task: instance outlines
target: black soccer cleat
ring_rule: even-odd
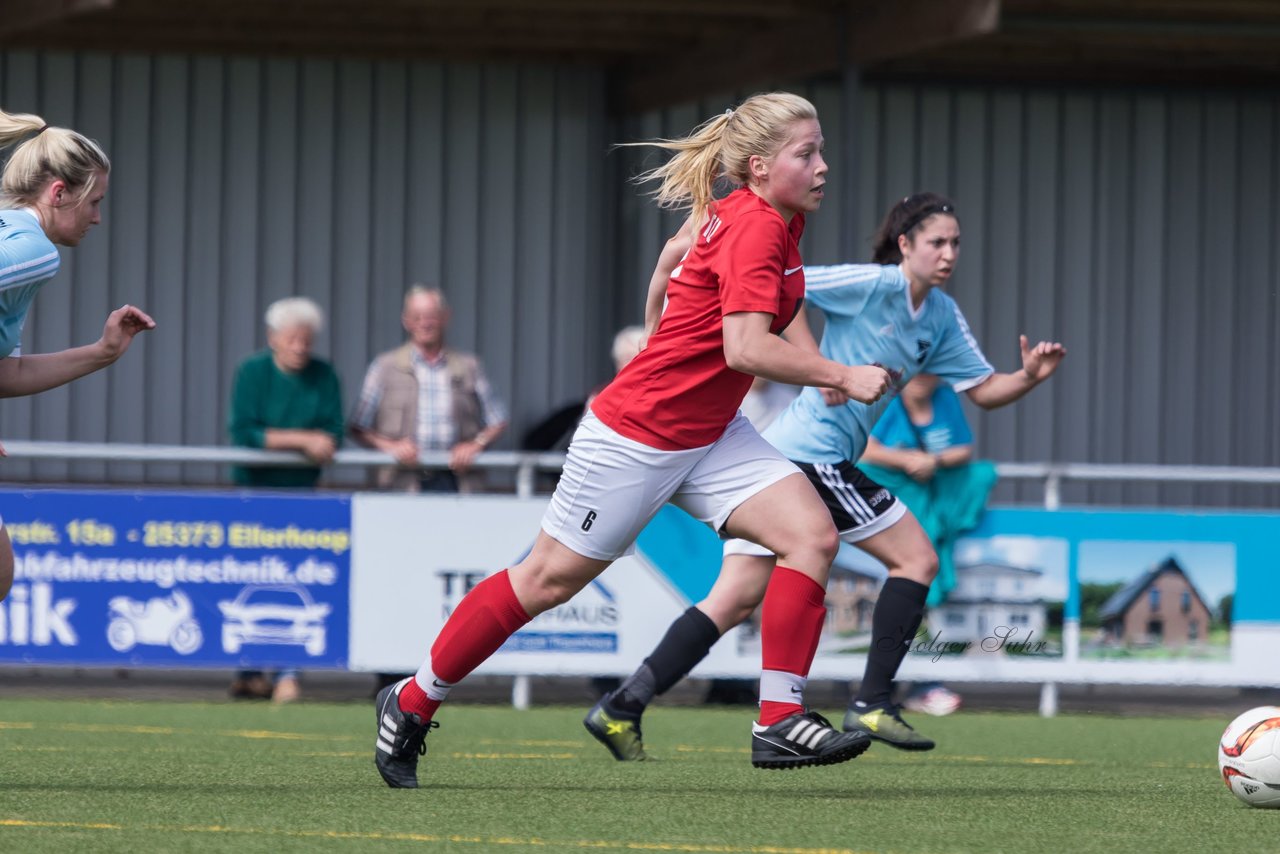
[[[611,752],[614,758],[620,761],[644,761],[650,759],[644,749],[640,725],[640,716],[626,714],[615,709],[607,703],[605,698],[601,698],[588,713],[583,722],[586,729]]]
[[[753,722],[752,731],[752,763],[754,767],[777,769],[836,764],[856,758],[869,747],[871,739],[864,731],[838,732],[822,715],[812,711],[795,714],[766,728]]]
[[[417,772],[418,757],[426,754],[425,738],[429,731],[439,726],[438,722],[433,721],[423,724],[418,714],[401,712],[397,698],[408,679],[384,687],[378,694],[375,703],[377,719],[377,737],[375,751],[375,763],[380,774],[388,786],[395,788],[418,788]]]

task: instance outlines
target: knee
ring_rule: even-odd
[[[906,576],[928,586],[937,576],[939,569],[939,560],[936,552],[931,549],[925,549],[911,556],[910,560],[905,563],[904,568]]]
[[[815,567],[827,568],[834,561],[840,542],[838,533],[832,524],[816,525],[796,533],[792,538],[786,551],[779,554],[780,558],[785,554],[792,564],[811,564]]]
[[[813,539],[814,547],[822,562],[829,565],[834,561],[839,549],[840,541],[839,535],[834,526],[829,525],[823,530],[816,533]]]
[[[530,595],[528,601],[522,600],[526,608],[532,616],[563,604],[570,600],[578,591],[563,581],[552,578],[547,578],[528,591]]]
[[[581,586],[571,581],[568,577],[545,564],[522,564],[510,570],[512,584],[518,599],[531,617],[569,601],[579,590]]]

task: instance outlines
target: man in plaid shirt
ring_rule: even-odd
[[[442,291],[414,284],[405,297],[401,320],[409,338],[405,344],[376,358],[367,371],[350,426],[355,440],[392,455],[403,467],[386,469],[378,474],[380,487],[405,491],[474,492],[481,481],[471,469],[473,461],[503,433],[508,423],[504,405],[496,398],[476,356],[445,347],[445,333],[450,314]],[[426,470],[412,468],[423,450],[446,450],[450,452],[449,470]]]

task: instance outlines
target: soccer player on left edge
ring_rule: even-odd
[[[39,288],[56,275],[61,261],[57,246],[75,247],[92,227],[101,222],[100,204],[107,191],[111,163],[96,143],[73,130],[51,126],[36,115],[0,112],[0,149],[27,137],[12,153],[0,178],[0,344],[0,397],[26,396],[54,388],[113,364],[128,348],[136,333],[154,328],[155,323],[147,314],[127,304],[109,314],[101,337],[96,343],[47,354],[20,355],[20,337],[29,307]],[[0,521],[0,600],[6,596],[13,582],[14,559],[10,537]]]

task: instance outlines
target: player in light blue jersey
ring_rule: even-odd
[[[985,409],[1014,402],[1054,373],[1066,352],[1061,344],[1046,341],[1029,348],[1026,336],[1020,336],[1021,370],[998,374],[986,360],[954,300],[939,289],[950,279],[959,255],[960,227],[950,200],[925,192],[901,200],[890,210],[876,235],[874,263],[805,268],[807,300],[823,311],[826,325],[819,345],[804,322],[793,323],[786,334],[795,343],[820,350],[825,357],[847,365],[876,364],[888,371],[897,390],[919,372],[935,373]],[[935,744],[905,723],[892,699],[894,677],[920,625],[929,586],[937,572],[938,558],[923,528],[903,503],[854,467],[889,397],[868,405],[846,400],[829,390],[808,387],[762,434],[805,472],[827,505],[843,539],[867,551],[890,570],[872,616],[872,642],[858,695],[852,699],[844,721],[845,731],[863,730],[873,738],[910,751],[931,749]],[[653,697],[668,690],[700,661],[724,632],[748,618],[764,598],[776,558],[766,549],[744,540],[729,540],[720,574],[708,596],[676,620],[650,656],[622,686],[600,700],[584,720],[587,727],[619,759],[644,759],[639,718]]]
[[[101,222],[100,206],[108,188],[110,163],[98,144],[73,130],[50,126],[37,115],[0,113],[0,150],[24,138],[4,166],[0,186],[0,397],[26,396],[53,388],[113,364],[127,350],[136,333],[155,327],[152,318],[129,304],[110,313],[101,338],[96,343],[47,354],[21,355],[20,338],[30,304],[41,286],[58,272],[60,258],[57,246],[77,246],[89,229]],[[13,554],[10,539],[0,519],[0,600],[7,595],[13,580]]]

